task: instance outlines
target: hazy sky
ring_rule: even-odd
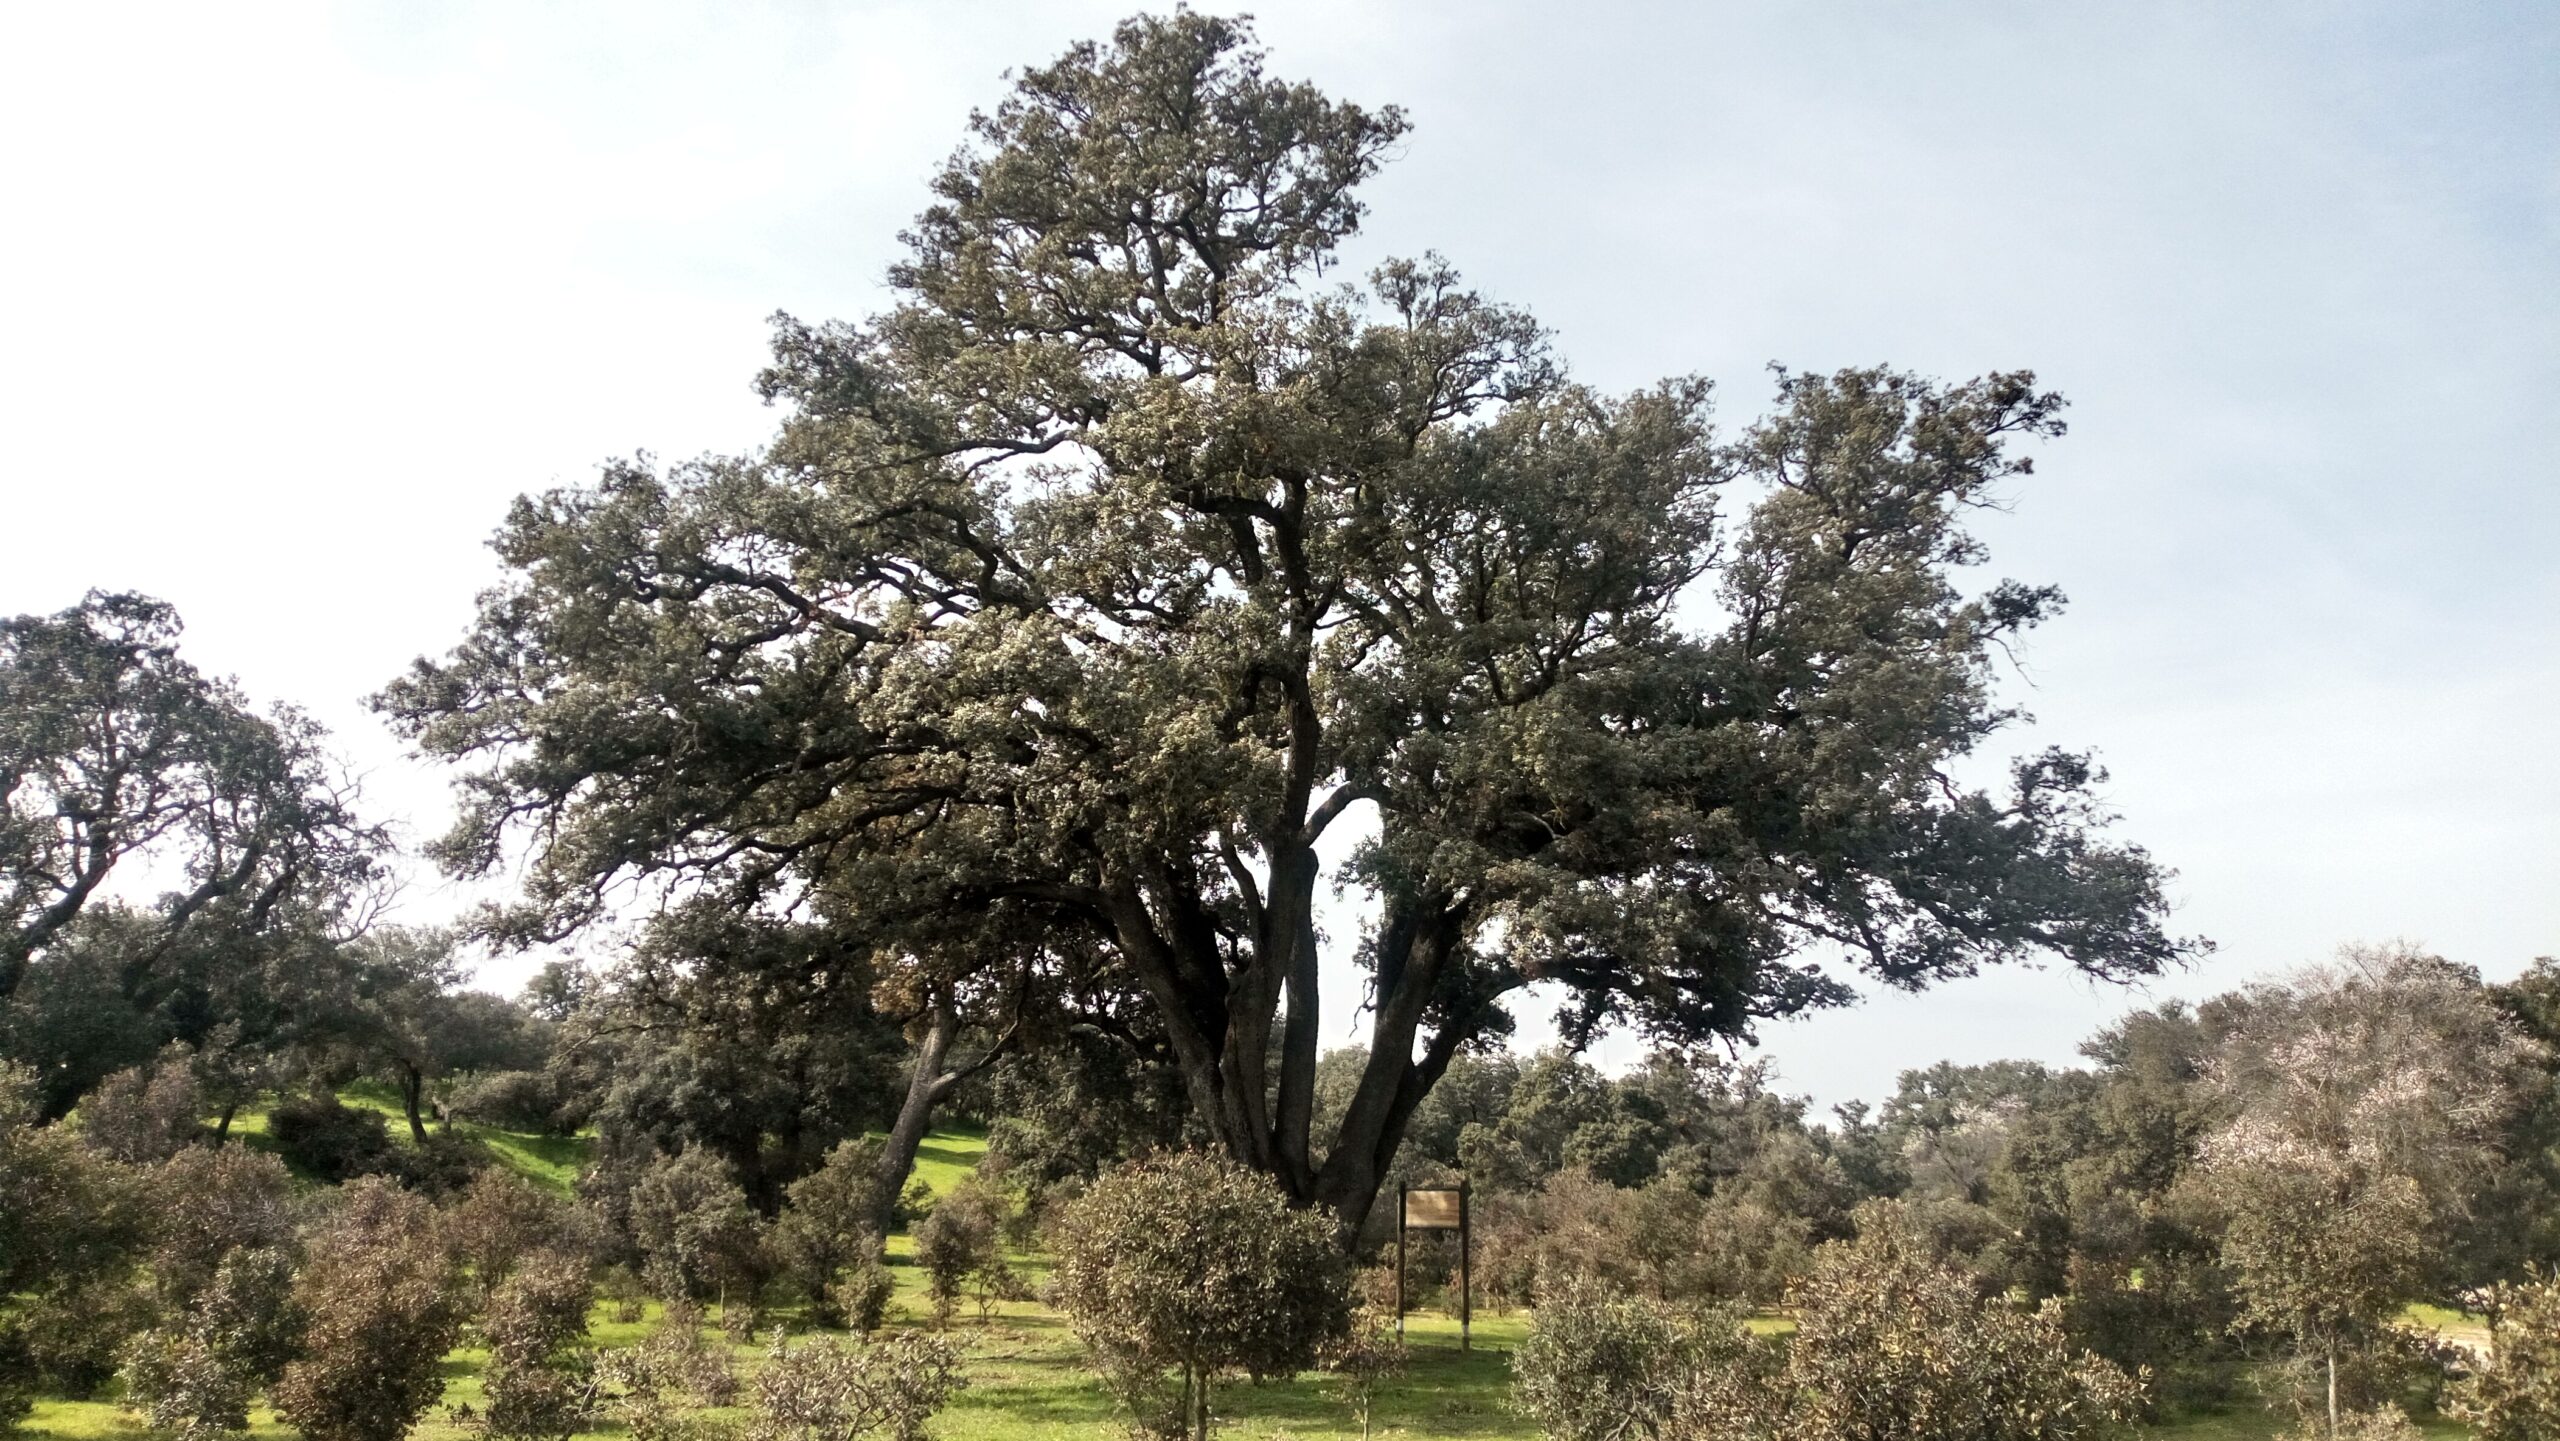
[[[2413,937],[2500,976],[2560,943],[2560,127],[2560,6],[1811,4],[1259,4],[1274,69],[1415,120],[1353,259],[1439,249],[1489,293],[1536,310],[1583,377],[1615,389],[1686,371],[1716,377],[1731,424],[1766,406],[1768,361],[1815,369],[1882,361],[1950,378],[2027,365],[2073,397],[2072,427],[1987,528],[1995,574],[2062,584],[2073,600],[2010,689],[2040,720],[2009,744],[2095,747],[2129,834],[2178,868],[2179,926],[2220,942],[2212,961],[2137,995],[2051,971],[2007,973],[1772,1029],[1765,1039],[1788,1085],[1829,1101],[1888,1091],[1896,1070],[1940,1059],[2068,1058],[2093,1025],[2150,997],[2207,994],[2358,938]],[[515,493],[584,478],[608,455],[742,450],[773,424],[748,390],[774,310],[816,318],[867,314],[930,172],[1013,68],[1108,30],[1121,5],[500,5],[0,8],[0,614],[63,608],[92,586],[144,589],[180,606],[197,663],[320,714],[365,773],[375,805],[424,832],[440,824],[443,778],[406,758],[359,703],[413,655],[450,646],[495,570],[482,543]],[[458,898],[422,876],[408,911],[432,919]]]

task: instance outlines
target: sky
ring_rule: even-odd
[[[2209,995],[2364,939],[2411,938],[2499,978],[2560,941],[2560,39],[2560,8],[2539,4],[1265,4],[1254,7],[1274,72],[1408,112],[1416,128],[1376,182],[1353,264],[1436,249],[1491,296],[1535,310],[1582,379],[1616,390],[1687,372],[1713,377],[1731,427],[1768,407],[1770,362],[1811,370],[1881,362],[1949,379],[2026,366],[2071,397],[2070,428],[1983,527],[1995,575],[2060,584],[2072,599],[2005,684],[2036,719],[2005,746],[2094,749],[2123,833],[2175,868],[2176,928],[2217,943],[2209,960],[2137,991],[2021,968],[1767,1028],[1757,1052],[1818,1103],[1884,1095],[1904,1067],[2020,1057],[2067,1064],[2087,1033],[2133,1006]],[[1121,4],[420,5],[0,7],[0,615],[63,609],[91,587],[143,590],[179,606],[196,663],[325,720],[381,813],[419,839],[441,828],[446,777],[405,754],[361,702],[414,656],[450,647],[497,569],[483,544],[515,494],[585,480],[606,457],[744,451],[776,422],[749,390],[775,314],[854,319],[882,307],[897,238],[972,110],[1001,99],[1005,73],[1107,32]],[[435,920],[468,896],[419,872],[403,914]],[[1356,975],[1328,966],[1328,1036],[1347,1042]]]

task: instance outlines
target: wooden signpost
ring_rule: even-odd
[[[1468,1185],[1462,1180],[1455,1188],[1399,1186],[1396,1283],[1396,1323],[1399,1336],[1403,1335],[1406,1310],[1406,1232],[1413,1229],[1458,1231],[1460,1247],[1459,1276],[1461,1287],[1461,1351],[1469,1349],[1471,1328],[1471,1233]]]

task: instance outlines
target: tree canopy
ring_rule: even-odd
[[[1994,657],[2061,602],[2051,587],[1956,584],[1985,554],[1964,521],[2032,468],[2019,444],[2061,434],[2060,400],[2021,371],[1946,386],[1884,368],[1778,376],[1776,410],[1732,434],[1715,429],[1703,379],[1610,395],[1573,380],[1529,315],[1479,296],[1439,257],[1385,262],[1358,288],[1327,278],[1406,119],[1270,77],[1245,24],[1186,12],[1136,20],[1023,76],[944,169],[891,277],[897,303],[865,324],[779,323],[762,390],[785,414],[769,448],[686,464],[612,463],[596,483],[520,500],[495,541],[509,572],[458,649],[393,683],[379,703],[423,750],[468,766],[446,864],[484,873],[527,846],[524,900],[490,919],[501,936],[556,936],[604,915],[629,883],[818,916],[884,970],[947,978],[1062,954],[1100,958],[1160,1024],[1200,1120],[1229,1152],[1356,1225],[1420,1100],[1460,1052],[1506,1032],[1505,997],[1536,980],[1561,982],[1574,1038],[1621,1026],[1678,1046],[1749,1034],[1755,1022],[1849,999],[1840,963],[1907,987],[2040,955],[2107,977],[2151,973],[2194,949],[2163,930],[2162,870],[2139,848],[2107,840],[2091,761],[2059,750],[2019,758],[1994,791],[1956,772],[2018,713],[1994,699]],[[1356,953],[1371,982],[1367,1059],[1331,1137],[1312,1144],[1319,1034],[1317,894],[1326,846],[1349,850],[1335,877],[1370,903]]]

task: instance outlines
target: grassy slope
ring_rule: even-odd
[[[1117,1441],[1126,1434],[1104,1393],[1079,1363],[1079,1349],[1060,1315],[1035,1302],[998,1304],[987,1318],[965,1303],[954,1330],[970,1348],[969,1385],[933,1425],[933,1434],[949,1441]],[[1409,1322],[1407,1373],[1382,1387],[1372,1417],[1378,1436],[1534,1441],[1536,1430],[1508,1407],[1507,1353],[1527,1331],[1526,1315],[1478,1316],[1472,1351],[1460,1352],[1454,1318],[1419,1314]],[[1360,1430],[1329,1378],[1310,1376],[1267,1386],[1238,1385],[1220,1393],[1223,1435],[1260,1441],[1354,1441]],[[60,1437],[147,1441],[147,1433],[110,1403],[44,1401],[30,1420],[34,1431]],[[2269,1441],[2279,1428],[2262,1412],[2195,1418],[2142,1433],[2142,1441]],[[939,1192],[967,1174],[985,1148],[983,1135],[940,1131],[920,1151],[917,1172]],[[922,1275],[911,1265],[906,1237],[897,1236],[888,1247],[899,1287],[891,1325],[922,1325],[929,1312]],[[448,1357],[446,1405],[482,1406],[481,1352],[467,1348]],[[594,1338],[603,1347],[631,1346],[659,1322],[654,1305],[641,1323],[614,1323],[598,1310]],[[576,1165],[564,1151],[520,1161],[499,1153],[535,1179],[565,1186]],[[422,1441],[464,1441],[473,1434],[438,1409],[413,1434]],[[252,1436],[287,1441],[294,1434],[262,1409],[253,1416]],[[2469,1433],[2457,1424],[2428,1427],[2434,1441],[2456,1441]],[[1042,1258],[1025,1257],[1022,1265],[1035,1287],[1046,1275]],[[736,1347],[741,1369],[753,1369],[760,1347]],[[385,1098],[350,1095],[350,1103],[397,1107]]]
[[[500,1166],[563,1197],[570,1194],[575,1180],[589,1163],[593,1142],[591,1134],[568,1137],[535,1132],[517,1132],[469,1121],[457,1121],[448,1126],[430,1122],[437,1127],[481,1142]],[[346,1105],[383,1114],[391,1141],[401,1147],[412,1144],[398,1095],[388,1086],[367,1082],[347,1087],[338,1094]],[[244,1110],[234,1118],[230,1135],[255,1148],[272,1149],[266,1110]]]

